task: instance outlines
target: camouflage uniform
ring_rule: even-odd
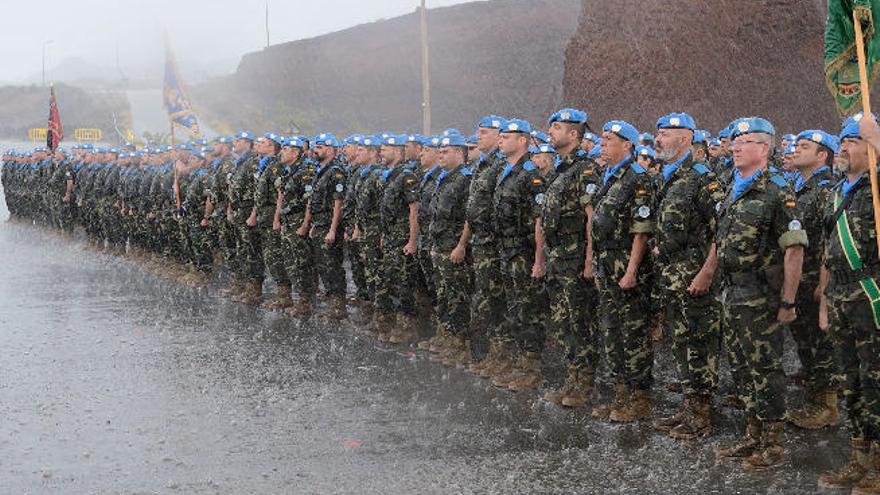
[[[541,353],[544,345],[544,325],[541,309],[546,298],[543,282],[532,278],[531,273],[535,258],[535,240],[534,233],[536,222],[540,215],[544,197],[545,184],[536,167],[525,154],[516,164],[507,163],[498,175],[493,197],[493,214],[500,259],[503,299],[507,305],[507,312],[512,321],[513,337],[522,352]]]
[[[275,187],[275,182],[283,173],[276,157],[268,155],[260,160],[259,170],[254,189],[254,206],[257,212],[257,229],[259,229],[262,242],[262,253],[264,265],[279,289],[289,287],[291,282],[285,267],[285,247],[280,231],[273,230],[274,215],[277,203],[277,191]]]
[[[196,269],[202,272],[210,272],[212,260],[208,227],[202,226],[201,222],[205,217],[205,203],[207,196],[205,183],[208,177],[206,168],[193,171],[186,187],[185,203],[186,213],[185,219],[190,252],[191,261]]]
[[[465,222],[465,213],[461,206],[466,200],[472,174],[470,170],[461,165],[450,171],[440,170],[433,181],[435,192],[430,208],[423,202],[423,208],[430,211],[427,239],[422,239],[423,244],[430,242],[430,249],[433,260],[432,266],[436,271],[435,283],[437,300],[436,309],[437,317],[447,330],[454,335],[468,336],[470,329],[471,269],[468,259],[456,265],[450,259],[451,252],[458,245]]]
[[[429,240],[429,226],[431,219],[431,204],[437,188],[437,178],[442,172],[442,168],[438,165],[426,171],[421,178],[419,190],[420,202],[423,207],[419,209],[419,247],[418,260],[420,271],[420,276],[424,283],[428,295],[433,306],[437,305],[437,274],[433,263],[432,244]]]
[[[720,311],[716,298],[717,294],[711,288],[706,295],[694,296],[686,291],[706,261],[716,230],[715,207],[725,196],[715,176],[705,165],[694,162],[689,152],[680,164],[663,183],[656,197],[656,207],[658,226],[655,240],[658,252],[657,261],[658,286],[663,288],[661,299],[665,311],[667,328],[671,330],[673,356],[681,385],[685,396],[709,396],[717,385],[718,354],[720,331]]]
[[[235,232],[232,225],[227,221],[227,207],[229,203],[228,195],[231,181],[235,174],[236,164],[232,155],[228,154],[216,160],[212,167],[209,182],[209,197],[213,206],[212,216],[210,222],[214,246],[219,252],[223,263],[232,271],[235,254]]]
[[[600,341],[591,322],[596,308],[598,295],[592,282],[584,279],[586,239],[586,210],[598,188],[600,177],[597,172],[597,165],[586,157],[586,153],[577,148],[570,154],[562,158],[556,168],[547,177],[548,183],[541,216],[546,243],[547,259],[547,281],[553,295],[550,299],[550,324],[553,336],[566,352],[566,358],[570,364],[581,370],[593,371],[598,362]]]
[[[419,181],[413,172],[401,166],[397,166],[383,174],[384,189],[380,203],[382,242],[382,262],[380,280],[376,290],[376,309],[386,316],[394,312],[404,315],[414,315],[414,294],[413,265],[416,261],[413,256],[404,255],[403,249],[409,239],[409,206],[419,201],[418,189]],[[397,299],[396,308],[392,299]]]
[[[348,167],[347,174],[346,194],[343,203],[343,223],[346,234],[350,237],[353,232],[356,222],[357,193],[360,183],[364,180],[360,171],[368,166],[355,166]],[[351,271],[352,279],[355,286],[355,293],[358,300],[363,301],[371,301],[371,296],[366,277],[366,272],[360,250],[360,243],[350,240],[345,242],[345,247]]]
[[[316,274],[314,270],[315,258],[312,245],[307,236],[302,237],[296,233],[304,221],[307,207],[313,188],[314,172],[302,159],[290,166],[289,172],[275,180],[275,187],[282,190],[282,208],[281,213],[282,235],[284,243],[284,253],[282,257],[285,263],[285,269],[288,276],[293,281],[301,299],[307,299],[311,300],[314,296],[317,285]]]
[[[380,244],[381,236],[381,226],[379,205],[382,197],[383,187],[383,177],[387,177],[383,168],[375,165],[369,165],[358,171],[361,178],[358,185],[356,207],[355,221],[360,231],[359,251],[364,269],[367,288],[372,300],[376,301],[376,292],[380,282],[382,252]]]
[[[259,169],[260,157],[252,151],[247,151],[239,158],[234,175],[231,179],[228,197],[232,207],[232,226],[236,233],[236,267],[240,278],[261,284],[264,278],[264,266],[262,256],[261,231],[257,228],[249,227],[246,223],[252,212],[254,204],[254,191]]]
[[[877,281],[880,274],[880,261],[877,257],[877,249],[870,184],[866,172],[844,196],[843,181],[834,187],[834,200],[827,202],[826,212],[825,263],[832,276],[825,292],[828,303],[830,330],[839,361],[843,395],[848,414],[847,425],[852,437],[876,443],[880,442],[880,332]],[[848,225],[856,255],[849,257],[841,239],[842,223]],[[851,263],[857,255],[861,263]]]
[[[343,201],[345,197],[345,189],[346,179],[343,168],[335,160],[323,166],[318,165],[313,181],[313,188],[310,203],[310,207],[313,230],[312,244],[315,256],[315,266],[323,284],[325,293],[332,296],[345,296],[346,290],[345,272],[343,266],[343,231],[341,219],[337,229],[335,243],[328,245],[324,239],[331,227],[335,200]]]
[[[807,244],[807,236],[797,219],[796,201],[793,193],[782,178],[763,168],[754,181],[738,198],[733,198],[732,181],[724,201],[718,204],[718,226],[716,238],[719,268],[723,283],[722,302],[726,327],[735,337],[735,351],[747,366],[748,376],[740,392],[748,417],[755,417],[764,422],[777,422],[783,417],[785,410],[785,378],[782,367],[783,331],[777,319],[782,283],[784,251],[789,247]]]
[[[625,275],[635,234],[651,235],[654,231],[653,184],[645,170],[636,163],[634,157],[630,156],[606,172],[604,184],[594,197],[595,209],[592,229],[596,275],[599,281],[601,325],[604,333],[605,349],[612,378],[617,383],[639,390],[649,390],[652,383],[653,350],[651,346],[647,316],[652,273],[650,258],[647,254],[640,264],[635,288],[624,291],[617,284]]]
[[[500,338],[511,339],[509,325],[504,324],[505,316],[502,286],[500,275],[500,261],[496,237],[493,204],[493,197],[498,175],[503,167],[503,159],[497,150],[481,157],[474,168],[472,179],[470,183],[466,209],[467,220],[472,232],[471,247],[473,262],[474,282],[471,309],[472,341],[476,355],[485,352],[485,340],[492,338]]]
[[[814,292],[819,283],[819,273],[824,253],[824,218],[826,214],[827,204],[831,201],[832,173],[828,167],[822,167],[795,189],[798,206],[798,215],[810,240],[810,246],[804,253],[803,272],[796,301],[797,305],[797,319],[790,324],[791,335],[797,344],[798,355],[805,375],[808,395],[835,386],[834,376],[837,372],[834,357],[833,345],[829,334],[819,329],[818,324],[819,311]]]

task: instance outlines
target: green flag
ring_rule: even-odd
[[[875,32],[873,20],[880,12],[880,0],[828,0],[828,13],[826,22],[824,55],[826,80],[828,87],[835,99],[837,108],[841,115],[846,116],[861,110],[861,96],[853,17],[854,11],[860,22],[865,39],[866,63],[869,87],[874,78],[876,69],[880,68],[876,63],[880,57],[880,37],[874,36]]]

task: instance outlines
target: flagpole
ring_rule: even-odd
[[[868,81],[863,33],[861,25],[854,9],[853,16],[858,63],[859,68],[860,88],[864,116],[871,114],[870,95],[870,89]],[[880,191],[878,187],[878,179],[876,167],[876,149],[872,146],[868,146],[868,159],[869,173],[871,185],[874,217],[875,231],[880,233]],[[878,252],[880,255],[880,235],[876,236]]]

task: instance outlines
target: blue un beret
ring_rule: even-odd
[[[242,130],[235,134],[235,139],[243,139],[253,141],[253,136],[250,132]]]
[[[559,122],[579,124],[586,124],[588,120],[588,116],[586,112],[571,108],[565,108],[556,112],[550,116],[547,122],[549,127],[554,122]]]
[[[839,138],[821,130],[805,130],[798,134],[794,140],[792,140],[792,145],[803,139],[808,140],[829,148],[833,153],[837,154],[839,151]]]
[[[431,148],[437,148],[441,147],[443,138],[440,136],[429,136],[425,138],[424,146]]]
[[[656,125],[658,129],[688,129],[693,131],[697,128],[694,120],[688,113],[670,113],[658,119]]]
[[[527,121],[520,119],[512,119],[505,122],[501,129],[501,133],[518,133],[531,134],[531,125]]]
[[[742,135],[753,133],[761,133],[768,134],[772,136],[775,135],[775,129],[769,121],[763,118],[757,117],[747,117],[738,119],[731,123],[731,131],[730,138],[734,139]]]
[[[331,146],[335,148],[339,147],[339,143],[337,139],[334,134],[330,133],[323,133],[316,135],[314,141],[315,145]]]
[[[649,147],[645,146],[638,146],[635,150],[637,156],[646,156],[651,158],[655,158],[655,153],[653,149]]]
[[[603,132],[610,132],[615,134],[626,140],[630,141],[634,146],[638,146],[639,136],[638,130],[633,126],[625,121],[617,120],[613,120],[606,123],[603,127]]]
[[[490,115],[481,119],[478,125],[478,127],[482,128],[501,129],[506,121],[506,119],[495,115]]]
[[[548,143],[550,139],[548,134],[540,130],[534,130],[531,132],[531,136],[536,139],[541,143]]]
[[[553,146],[547,143],[544,143],[537,146],[537,151],[532,152],[535,153],[547,153],[553,154],[557,153]]]
[[[441,146],[446,147],[451,147],[455,146],[466,147],[467,145],[465,138],[459,134],[452,134],[454,135],[447,136],[442,139]]]

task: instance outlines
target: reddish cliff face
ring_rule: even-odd
[[[819,127],[836,133],[840,122],[823,77],[823,36],[826,4],[824,0],[621,0],[612,1],[582,0],[582,9],[577,30],[567,46],[564,82],[564,102],[589,110],[592,124],[599,124],[613,118],[625,119],[647,131],[652,130],[657,117],[672,111],[685,111],[694,115],[698,125],[714,133],[735,117],[754,115],[768,117],[780,132]]]
[[[245,127],[257,130],[272,129],[281,132],[297,128],[310,133],[324,128],[339,133],[391,130],[421,131],[421,88],[419,44],[419,21],[417,12],[400,17],[364,25],[321,37],[282,44],[244,57],[235,75],[193,88],[194,103],[214,127],[229,129]],[[536,123],[545,119],[561,101],[565,48],[576,27],[580,4],[578,0],[496,0],[428,10],[433,122],[435,132],[451,126],[469,133],[477,119],[489,113],[526,118]]]

